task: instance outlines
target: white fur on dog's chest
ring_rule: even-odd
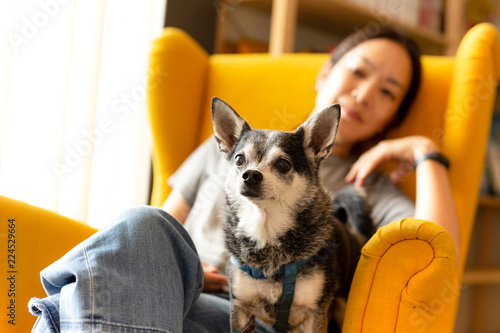
[[[287,211],[288,209],[286,205],[278,204],[274,203],[264,208],[258,207],[252,203],[246,202],[244,198],[243,203],[239,208],[238,215],[246,218],[239,220],[238,228],[242,235],[256,241],[257,245],[257,248],[261,248],[268,244],[279,246],[278,237],[292,227],[295,221],[292,217],[292,213]]]
[[[253,278],[243,271],[239,269],[235,269],[233,273],[233,284],[232,291],[234,296],[240,301],[247,304],[255,304],[255,315],[259,318],[265,321],[272,321],[265,309],[259,301],[264,299],[271,304],[280,302],[283,286],[282,281],[273,282],[266,279],[259,279]],[[324,275],[319,272],[315,272],[305,275],[299,275],[296,280],[295,291],[292,306],[290,313],[290,318],[298,319],[299,321],[303,321],[309,312],[316,310],[319,299],[323,296],[324,280]]]

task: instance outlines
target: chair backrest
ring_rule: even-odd
[[[321,66],[329,57],[325,54],[293,54],[276,57],[267,54],[225,55],[208,56],[188,35],[178,29],[168,28],[156,42],[151,56],[149,86],[149,106],[154,145],[153,159],[154,165],[153,205],[161,205],[170,191],[165,181],[195,148],[212,133],[210,102],[213,95],[224,99],[254,127],[287,130],[292,130],[304,120],[313,108],[316,76]],[[461,266],[465,260],[479,194],[479,187],[497,83],[500,73],[500,64],[497,29],[492,25],[484,23],[472,28],[464,38],[455,57],[423,56],[423,80],[417,99],[405,121],[388,136],[395,137],[417,134],[428,136],[441,146],[444,153],[451,161],[450,177],[454,197],[457,205],[462,233]],[[415,187],[414,176],[410,175],[402,181],[401,186],[410,197],[414,197]]]
[[[276,57],[265,54],[247,55],[215,55],[210,57],[209,62],[210,72],[206,88],[207,93],[201,115],[199,144],[213,133],[210,111],[210,96],[216,96],[225,100],[255,128],[263,128],[283,130],[293,130],[304,121],[314,106],[316,76],[320,68],[328,59],[328,54],[293,54]],[[436,143],[441,144],[444,127],[445,114],[454,62],[452,58],[429,56],[422,56],[423,68],[422,86],[414,106],[406,119],[399,127],[389,134],[390,137],[421,134],[433,138]],[[415,177],[411,175],[400,184],[404,191],[413,198],[415,190]],[[384,167],[388,169],[396,166],[388,163]]]

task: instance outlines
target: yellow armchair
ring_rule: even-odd
[[[479,194],[479,188],[497,83],[500,76],[500,58],[497,29],[492,25],[485,23],[472,28],[463,39],[455,57],[422,56],[423,74],[421,90],[406,120],[389,135],[395,137],[416,134],[426,135],[439,144],[452,165],[449,175],[459,216],[461,236],[460,261],[456,269],[454,245],[448,233],[432,222],[410,219],[395,222],[381,229],[365,246],[355,276],[348,302],[343,332],[452,332],[459,295],[458,291],[462,276]],[[152,205],[161,206],[170,191],[166,181],[191,152],[212,133],[210,102],[211,96],[217,96],[225,100],[256,128],[292,130],[302,122],[313,108],[315,79],[320,67],[329,57],[325,54],[290,54],[277,57],[265,54],[225,55],[210,56],[187,35],[178,29],[167,28],[154,45],[150,60],[151,71],[149,95],[149,108],[154,144],[153,161],[154,175]],[[401,187],[412,198],[415,194],[414,175],[403,180]]]
[[[407,120],[390,135],[426,134],[437,142],[451,161],[450,178],[460,218],[461,238],[460,262],[456,270],[453,243],[447,232],[432,222],[410,219],[395,222],[379,230],[365,246],[356,272],[348,302],[343,332],[452,332],[459,296],[458,291],[465,261],[475,212],[496,84],[500,71],[497,30],[490,24],[481,24],[472,29],[464,38],[455,58],[423,56],[424,69],[422,88]],[[166,181],[184,160],[212,131],[209,103],[212,96],[218,96],[227,101],[255,127],[291,130],[303,121],[313,106],[315,76],[328,55],[295,54],[276,57],[265,55],[208,55],[185,32],[168,27],[155,43],[151,54],[148,91],[150,118],[154,142],[153,160],[154,174],[152,205],[160,206],[170,191]],[[45,295],[39,280],[39,271],[60,257],[72,247],[96,231],[92,228],[50,212],[4,197],[0,196],[0,238],[2,251],[1,270],[5,275],[0,281],[0,302],[6,315],[12,312],[7,307],[15,301],[14,326],[5,315],[0,323],[0,332],[28,332],[36,319],[26,311],[29,297],[41,297]],[[414,196],[414,179],[407,177],[401,185],[410,196]],[[9,252],[7,247],[15,238],[15,252]],[[8,293],[13,287],[16,294],[11,297]],[[14,267],[10,261],[15,253]],[[15,275],[13,282],[6,278]]]

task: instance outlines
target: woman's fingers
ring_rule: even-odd
[[[382,141],[361,155],[357,161],[353,165],[345,178],[345,182],[353,182],[357,186],[362,186],[369,174],[375,170],[380,163],[389,160],[397,160],[399,164],[398,168],[391,173],[389,177],[391,181],[396,183],[407,174],[413,170],[413,165],[416,156],[429,152],[438,150],[436,146],[429,138],[421,136],[411,136],[402,138]]]
[[[222,288],[228,284],[227,278],[224,275],[216,273],[205,273],[204,286],[204,290],[207,291],[218,291],[222,290]]]
[[[354,186],[360,186],[364,185],[365,181],[370,174],[374,171],[379,164],[386,160],[391,159],[391,155],[389,150],[387,150],[385,145],[379,143],[378,145],[372,148],[360,156],[358,160],[354,163],[349,172],[345,178],[345,182],[354,182]]]
[[[204,274],[204,285],[203,287],[204,291],[220,291],[224,286],[228,284],[227,278],[225,275],[217,273],[217,269],[215,266],[202,263]]]

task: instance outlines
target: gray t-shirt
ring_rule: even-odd
[[[213,135],[193,152],[169,180],[169,185],[180,192],[191,209],[184,225],[196,245],[201,261],[216,266],[220,271],[225,272],[225,264],[229,256],[225,249],[222,227],[222,214],[225,202],[224,185],[228,164],[224,153],[219,152]],[[393,221],[412,216],[414,212],[414,203],[395,184],[391,183],[387,177],[379,173],[372,173],[368,178],[365,185],[368,204],[371,209],[371,216],[376,226],[380,227]],[[320,176],[325,187],[332,194],[336,193],[348,185],[343,181],[351,166],[356,160],[355,156],[344,159],[331,155],[324,160],[320,169]]]

